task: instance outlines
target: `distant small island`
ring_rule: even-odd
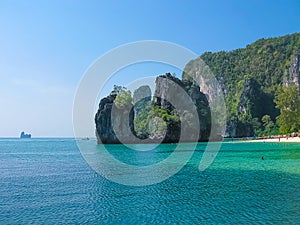
[[[22,133],[21,131],[20,138],[23,139],[30,139],[31,138],[31,134],[27,134],[23,131]]]

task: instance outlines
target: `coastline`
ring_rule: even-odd
[[[300,143],[300,137],[282,137],[279,139],[278,137],[275,137],[271,138],[262,138],[250,140],[249,139],[247,140],[243,140],[243,142],[276,142],[281,143],[279,142],[286,143]]]

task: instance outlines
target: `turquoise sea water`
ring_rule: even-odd
[[[92,170],[82,157],[74,139],[33,139],[29,140],[11,139],[0,139],[0,224],[155,224],[300,224],[300,144],[286,143],[255,143],[225,142],[212,165],[203,172],[199,172],[198,167],[199,162],[206,144],[201,143],[197,145],[197,149],[191,159],[182,170],[170,178],[160,183],[148,186],[136,187],[122,185],[107,180]],[[120,160],[132,164],[143,165],[155,163],[169,156],[174,149],[174,145],[163,144],[154,151],[146,152],[127,151],[122,145],[112,145],[108,146],[110,153]],[[88,144],[96,144],[91,139]],[[190,151],[188,147],[182,151]]]

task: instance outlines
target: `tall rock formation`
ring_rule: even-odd
[[[117,96],[119,93],[112,92],[110,95],[102,99],[99,104],[99,108],[95,116],[96,132],[97,139],[99,144],[102,143],[104,144],[109,143],[115,144],[127,142],[125,143],[131,143],[131,136],[134,131],[134,127],[133,122],[134,118],[133,105],[131,104],[126,105],[122,108],[119,108],[114,104]]]
[[[133,97],[132,102],[127,103],[124,107],[118,108],[116,102],[122,90],[117,87],[111,94],[100,101],[99,108],[95,116],[96,132],[98,143],[141,143],[137,141],[144,138],[146,142],[153,142],[174,143],[179,141],[207,141],[210,134],[210,126],[211,126],[209,105],[205,95],[200,92],[200,87],[189,81],[182,81],[168,73],[157,77],[156,82],[156,87],[153,100],[151,102],[151,89],[147,86],[142,86],[135,91]],[[138,132],[136,132],[135,125],[135,118],[137,118]],[[166,127],[162,129],[164,123]],[[199,117],[200,127],[198,121]]]
[[[153,103],[161,108],[166,110],[170,113],[175,109],[182,112],[186,113],[186,117],[190,116],[192,117],[197,116],[199,120],[200,130],[200,136],[198,137],[198,141],[207,141],[209,137],[211,125],[209,105],[206,96],[200,91],[200,87],[196,84],[190,81],[183,81],[173,76],[169,73],[159,76],[156,80],[156,88],[154,96],[156,96]],[[181,124],[179,123],[174,123],[170,124],[166,137],[165,142],[173,142],[177,140],[180,135],[179,131],[181,130],[182,123],[188,123],[187,129],[190,130],[190,134],[193,135],[193,129],[199,129],[199,127],[194,127],[192,121],[196,118],[182,118]],[[189,110],[191,107],[190,103],[186,98],[190,98],[191,101],[196,108],[197,115],[193,115]]]
[[[286,85],[294,85],[298,86],[298,90],[299,89],[300,83],[300,49],[298,53],[296,56],[295,55],[291,61],[291,63],[289,69],[289,76],[287,82],[286,80]],[[300,93],[300,90],[299,91]]]
[[[141,110],[145,108],[146,105],[150,102],[152,97],[152,93],[150,87],[146,85],[143,85],[134,91],[133,97],[134,113],[135,117],[138,115]]]

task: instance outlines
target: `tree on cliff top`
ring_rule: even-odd
[[[275,97],[276,109],[277,107],[280,111],[280,115],[276,118],[278,123],[280,127],[280,132],[285,133],[289,133],[296,132],[300,130],[300,105],[299,94],[298,89],[296,85],[292,85],[294,86],[284,87],[279,89]]]
[[[115,101],[115,105],[120,109],[122,109],[128,106],[131,106],[132,102],[132,98],[131,93],[130,91],[125,89],[126,88],[124,88],[120,90],[116,97]]]

